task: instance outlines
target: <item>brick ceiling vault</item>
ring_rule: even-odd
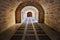
[[[17,23],[20,23],[21,21],[21,10],[26,6],[32,6],[36,7],[39,11],[39,15],[38,13],[39,17],[38,19],[40,19],[37,21],[41,23],[44,22],[44,11],[42,7],[38,2],[34,1],[33,2],[29,1],[25,1],[21,3],[17,8],[15,12],[16,12],[16,19]],[[41,17],[41,15],[42,15],[42,16]],[[19,19],[19,17],[20,17],[20,18]]]
[[[60,9],[60,0],[0,0],[0,31],[4,31],[5,30],[11,26],[15,24],[15,12],[17,8],[20,4],[20,3],[29,1],[33,2],[37,2],[43,7],[45,14],[45,19],[44,17],[45,21],[45,24],[49,25],[51,27],[60,32],[60,11],[59,13]]]

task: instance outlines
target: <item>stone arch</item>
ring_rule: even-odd
[[[44,11],[41,5],[39,5],[41,4],[35,1],[31,2],[32,1],[24,1],[26,2],[22,2],[17,8],[15,12],[15,17],[16,15],[15,20],[16,18],[16,23],[21,23],[21,12],[22,8],[24,8],[26,6],[32,6],[36,7],[39,11],[39,12],[38,16],[39,14],[38,19],[39,24],[40,23],[44,23]]]
[[[27,15],[27,17],[32,17],[32,12],[28,12]]]

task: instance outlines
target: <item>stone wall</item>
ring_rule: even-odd
[[[57,31],[59,31],[60,33],[60,0],[44,0],[40,1],[41,4],[44,9],[45,13],[45,24],[46,24],[51,27]]]
[[[60,32],[60,11],[59,13],[60,9],[60,0],[35,0],[37,1],[41,4],[45,12],[45,16],[44,14],[45,18],[44,17],[45,21],[45,25],[46,24],[55,29],[55,30]],[[15,24],[15,11],[18,6],[22,1],[23,0],[19,1],[21,0],[0,0],[0,31],[4,31],[5,30],[11,26]]]
[[[15,14],[16,4],[19,4],[17,2],[19,1],[15,0],[17,1],[13,0],[0,0],[0,30],[1,32],[7,29],[11,26],[15,24]]]

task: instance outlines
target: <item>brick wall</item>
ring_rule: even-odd
[[[51,27],[57,31],[59,31],[60,33],[60,0],[41,0],[43,1],[40,0],[40,2],[43,8],[44,8],[45,14],[45,24],[49,25]]]
[[[45,18],[44,17],[45,21],[45,25],[46,24],[55,29],[55,30],[60,32],[60,11],[59,13],[60,9],[60,0],[37,0],[42,6],[45,12],[45,16],[44,14]],[[2,31],[6,29],[15,24],[15,11],[17,7],[20,3],[22,1],[18,0],[0,0],[0,31]]]

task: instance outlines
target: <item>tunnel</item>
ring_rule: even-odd
[[[20,17],[21,17],[21,12],[20,11],[26,6],[33,6],[36,7],[39,12],[39,14],[37,13],[35,14],[38,14],[38,22],[43,23],[44,23],[44,11],[42,7],[39,3],[35,2],[33,3],[29,1],[27,2],[23,3],[25,2],[21,3],[21,6],[20,4],[16,10],[16,23],[21,23],[21,18],[17,18]],[[30,8],[34,9],[32,7]]]
[[[0,0],[0,40],[60,40],[60,0]]]
[[[32,17],[32,13],[30,12],[28,12],[27,15],[27,17]]]
[[[34,23],[38,22],[38,16],[39,12],[37,8],[33,6],[28,6],[24,7],[21,11],[21,23],[25,22],[25,24],[28,20],[29,24],[31,20],[30,20],[28,19],[32,19],[32,20]],[[30,15],[29,11],[30,12],[32,13],[32,17],[27,17],[28,12],[29,14]],[[17,19],[17,21],[18,21],[18,20]]]

